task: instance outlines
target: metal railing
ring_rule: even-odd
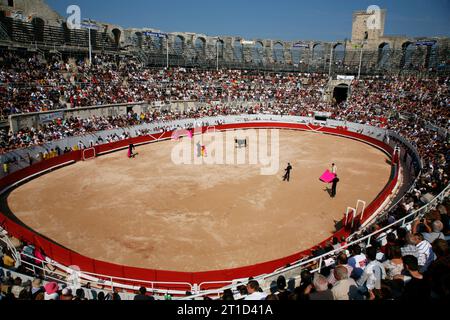
[[[378,236],[398,226],[403,227],[411,224],[415,218],[422,217],[430,210],[440,203],[450,195],[450,183],[442,192],[427,204],[393,223],[359,239],[345,245],[339,248],[326,253],[322,255],[305,260],[282,269],[270,274],[254,277],[255,280],[263,283],[265,279],[272,278],[286,273],[290,271],[296,271],[300,275],[300,271],[311,266],[316,267],[310,271],[313,272],[318,272],[322,269],[323,263],[327,258],[333,258],[338,254],[351,246],[364,243],[366,246],[370,245],[371,241]],[[219,296],[224,290],[229,289],[236,290],[240,284],[231,284],[220,289],[206,290],[196,295],[181,298],[180,300],[189,300],[206,296],[215,295]],[[271,288],[265,286],[262,290],[267,290]],[[201,285],[209,284],[207,281]]]

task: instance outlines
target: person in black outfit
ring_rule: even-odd
[[[333,199],[336,195],[337,182],[338,183],[340,181],[336,174],[336,177],[334,178],[332,182],[332,187],[331,196]]]
[[[293,168],[292,167],[290,163],[288,163],[288,167],[285,169],[286,173],[283,178],[283,181],[288,181],[289,183],[290,179],[290,173]]]

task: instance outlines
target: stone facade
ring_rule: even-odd
[[[208,36],[204,34],[177,32],[168,34],[168,41],[169,55],[177,56],[186,61],[214,61],[217,57],[217,41],[223,43],[219,54],[220,60],[225,63],[268,64],[292,65],[297,64],[299,60],[313,66],[318,65],[325,70],[334,49],[340,44],[345,48],[345,63],[351,64],[359,60],[361,50],[365,66],[377,66],[382,60],[383,48],[389,48],[390,68],[401,67],[410,62],[405,60],[405,53],[409,43],[414,45],[418,41],[435,41],[437,47],[432,50],[431,46],[418,47],[407,58],[413,63],[427,67],[426,62],[432,53],[445,61],[445,55],[449,48],[449,39],[433,37],[421,38],[413,38],[405,36],[384,36],[384,29],[387,13],[384,9],[379,12],[377,19],[379,24],[378,28],[370,28],[370,22],[373,16],[365,11],[356,11],[353,15],[352,35],[350,40],[339,40],[332,42],[312,41],[285,41],[274,39],[245,39],[233,36]],[[146,31],[161,33],[161,30],[149,28],[141,29],[134,28],[126,29],[120,26],[108,23],[98,22],[92,22],[97,25],[100,33],[107,34],[118,48],[127,48],[136,52],[141,50],[143,55],[158,55],[162,56],[167,54],[167,38],[158,39],[143,35]],[[23,18],[30,21],[34,18],[41,18],[47,25],[61,26],[65,20],[42,0],[0,0],[0,10],[6,12],[8,16],[15,15],[19,12]],[[293,46],[299,42],[304,46],[298,58],[294,59]]]

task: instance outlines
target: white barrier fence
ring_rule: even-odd
[[[136,290],[141,286],[146,286],[148,290],[157,294],[164,294],[168,292],[174,295],[184,295],[186,291],[196,292],[196,296],[187,297],[186,299],[190,299],[207,295],[218,295],[224,290],[228,288],[235,289],[240,281],[244,281],[247,279],[237,279],[232,281],[206,282],[199,285],[181,282],[158,282],[135,279],[118,278],[105,275],[91,273],[81,272],[79,277],[85,282],[90,282],[92,286],[96,286],[100,288],[108,288],[112,291],[113,287],[125,290]],[[300,274],[299,270],[304,268],[309,265],[317,265],[316,271],[322,268],[324,261],[332,257],[333,255],[351,245],[362,243],[368,239],[368,244],[373,237],[390,228],[399,224],[405,225],[406,221],[411,217],[424,214],[432,205],[448,196],[449,190],[448,186],[442,193],[429,203],[422,208],[401,219],[390,226],[384,228],[370,235],[349,244],[343,248],[328,253],[322,256],[296,262],[289,267],[280,269],[270,274],[257,276],[255,279],[262,282],[265,289],[267,289],[267,280],[282,274],[288,274],[293,273]],[[287,116],[261,115],[242,115],[239,116],[204,118],[200,121],[189,119],[178,121],[173,123],[174,128],[181,126],[200,126],[206,123],[235,123],[253,121],[276,121],[300,123],[313,123],[316,121],[311,118]],[[49,260],[45,261],[39,260],[40,265],[31,263],[21,257],[37,260],[35,257],[24,256],[16,252],[11,242],[1,239],[13,252],[18,262],[26,266],[27,269],[35,273],[39,271],[48,279],[60,282],[66,283],[65,276],[71,273],[70,268],[61,265],[54,261]],[[346,126],[352,131],[357,131],[376,138],[382,141],[386,133],[383,129],[357,124],[353,124],[332,120],[328,125],[331,127]],[[219,289],[211,290],[202,290],[202,287],[213,284],[226,284],[230,284]],[[160,289],[166,285],[174,285],[178,287],[186,287],[186,290],[170,290]],[[125,285],[120,282],[127,282],[139,284],[140,285]],[[58,275],[55,270],[59,270],[60,274]],[[55,143],[60,144],[64,142],[60,141]],[[138,126],[145,127],[148,125]]]

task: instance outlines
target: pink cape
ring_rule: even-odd
[[[332,173],[328,170],[326,170],[324,174],[319,178],[320,180],[321,181],[325,183],[331,183],[334,179],[336,176],[336,175]]]

